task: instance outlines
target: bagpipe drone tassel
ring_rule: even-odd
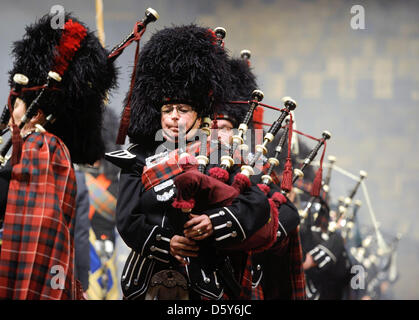
[[[316,173],[315,177],[312,184],[311,195],[311,196],[316,197],[317,197],[321,194],[320,193],[322,186],[323,166],[323,161],[325,153],[326,147],[326,141],[324,141],[324,143],[322,155],[320,160],[320,164],[319,168]]]
[[[291,152],[292,132],[293,128],[292,127],[293,120],[292,119],[292,114],[290,113],[289,125],[288,130],[288,146],[286,162],[284,166],[284,169],[281,184],[281,189],[285,191],[286,192],[290,192],[292,188],[293,184],[293,173],[291,157]]]

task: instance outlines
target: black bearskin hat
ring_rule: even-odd
[[[101,45],[97,37],[82,23],[70,14],[65,14],[66,25],[71,20],[85,30],[85,34],[62,76],[62,81],[55,86],[60,90],[46,91],[40,101],[39,106],[47,116],[52,113],[56,118],[55,122],[48,124],[46,130],[61,138],[68,148],[73,162],[83,164],[92,164],[104,154],[104,143],[101,138],[101,129],[104,100],[106,99],[108,90],[116,86],[116,71],[113,65],[107,58],[108,52]],[[13,77],[17,72],[26,75],[29,79],[28,87],[40,86],[46,83],[48,73],[53,66],[64,30],[59,28],[53,29],[51,22],[52,16],[47,14],[31,25],[26,27],[26,32],[23,39],[14,43],[12,53],[14,57],[13,67],[10,73],[9,85],[13,87]],[[39,93],[39,91],[26,91],[21,96],[27,107]]]
[[[164,104],[174,102],[190,104],[199,116],[210,115],[214,113],[214,107],[226,100],[230,85],[228,57],[223,48],[217,44],[215,33],[209,29],[192,24],[181,26],[175,26],[161,30],[152,35],[139,54],[134,86],[132,91],[130,125],[128,132],[131,142],[146,144],[150,147],[155,144],[155,134],[161,127],[161,108]]]
[[[229,93],[229,101],[248,101],[251,97],[253,91],[258,88],[255,75],[253,73],[247,61],[242,59],[230,59],[229,63],[231,71],[231,83],[232,87]],[[217,106],[217,119],[226,119],[230,120],[236,129],[242,120],[243,120],[248,109],[248,105],[244,104],[234,104],[224,103]]]

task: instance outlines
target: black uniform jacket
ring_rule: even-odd
[[[190,265],[182,268],[170,253],[170,239],[175,235],[183,235],[183,225],[188,219],[187,215],[171,206],[176,190],[173,179],[168,179],[153,188],[146,191],[141,179],[144,167],[149,161],[150,157],[157,158],[154,153],[146,152],[138,145],[134,145],[128,150],[135,155],[135,164],[121,171],[117,205],[117,227],[121,236],[128,246],[133,249],[127,260],[122,276],[122,288],[125,298],[129,299],[142,297],[146,291],[150,280],[153,274],[162,269],[175,269],[186,276],[194,292],[212,299],[220,299],[224,293],[233,294],[234,281],[230,276],[238,271],[233,270],[228,263],[229,257],[223,249],[240,242],[251,236],[268,221],[270,209],[268,199],[257,186],[252,186],[235,198],[230,206],[212,209],[204,212],[211,219],[214,231],[212,236],[200,242],[199,258],[189,258]],[[164,159],[165,152],[161,155]]]
[[[308,299],[333,300],[338,300],[343,299],[344,291],[350,280],[350,269],[351,265],[345,248],[344,241],[339,232],[322,232],[320,227],[307,225],[303,224],[300,230],[303,252],[303,257],[305,258],[306,253],[310,253],[317,266],[306,270],[306,278],[307,282],[306,291]]]

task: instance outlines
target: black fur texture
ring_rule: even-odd
[[[145,45],[140,53],[137,67],[135,83],[132,94],[130,126],[128,132],[131,142],[138,143],[146,148],[150,148],[156,145],[155,134],[161,127],[161,106],[168,102],[181,102],[189,104],[198,112],[199,116],[214,114],[214,106],[219,105],[226,100],[230,87],[230,68],[228,62],[228,55],[221,47],[217,45],[213,34],[206,28],[191,24],[192,25],[175,26],[163,29],[155,33]]]
[[[61,90],[46,92],[40,102],[40,107],[46,115],[53,113],[57,119],[54,123],[48,125],[47,130],[61,138],[69,149],[73,163],[92,164],[103,156],[104,150],[104,143],[101,137],[101,131],[104,103],[108,90],[116,86],[116,71],[114,66],[107,58],[108,52],[101,45],[95,34],[76,18],[70,14],[66,14],[65,21],[70,19],[83,25],[87,30],[87,36],[82,40],[81,45],[74,56],[62,78],[62,82],[56,86]],[[62,33],[62,29],[53,29],[50,24],[51,16],[47,14],[31,25],[26,27],[26,32],[23,39],[14,43],[12,53],[14,57],[14,62],[9,81],[10,87],[14,86],[12,78],[15,73],[22,73],[29,78],[28,87],[42,85],[46,83],[48,73],[51,69],[54,60],[55,48],[58,44]],[[37,96],[38,92],[27,92],[22,97],[28,107],[33,99]]]
[[[247,101],[251,99],[251,95],[254,90],[258,88],[256,78],[251,68],[244,59],[229,59],[229,61],[231,72],[231,83],[232,87],[229,93],[229,101]],[[226,115],[231,119],[233,126],[237,128],[244,118],[248,108],[248,104],[230,104],[225,102],[217,107],[217,113]]]

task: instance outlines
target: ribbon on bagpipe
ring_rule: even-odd
[[[130,121],[131,107],[131,101],[132,91],[134,86],[137,66],[139,53],[139,46],[141,38],[145,31],[148,23],[155,21],[159,18],[158,14],[154,9],[148,8],[145,13],[146,14],[145,18],[135,23],[132,33],[118,45],[113,48],[108,56],[108,59],[112,60],[117,58],[123,51],[127,47],[134,41],[137,43],[135,52],[134,65],[133,70],[131,76],[130,85],[126,104],[124,107],[117,136],[116,143],[121,145],[124,144],[127,134]]]

